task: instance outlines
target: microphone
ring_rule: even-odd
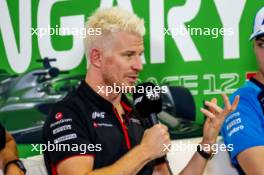
[[[134,91],[133,97],[134,105],[141,118],[148,118],[152,126],[159,123],[157,115],[159,113],[162,111],[162,103],[160,93],[160,87],[153,84],[154,83],[149,82],[145,82],[145,83],[138,84],[135,88],[135,93]],[[174,175],[173,174],[166,156],[165,156],[156,160],[157,162],[165,160],[170,175]]]
[[[133,95],[134,105],[136,109],[142,118],[148,118],[150,121],[152,126],[153,125],[160,123],[158,121],[157,115],[162,109],[162,103],[160,93],[160,88],[152,83],[150,82],[147,82],[139,84],[135,87],[135,91]]]

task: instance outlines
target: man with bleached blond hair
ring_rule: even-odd
[[[86,55],[88,59],[87,73],[85,79],[76,91],[70,94],[64,99],[56,104],[52,110],[44,126],[44,139],[46,144],[66,145],[70,145],[69,149],[65,151],[46,151],[44,155],[47,168],[50,174],[69,175],[152,175],[166,175],[170,174],[168,166],[166,162],[163,158],[159,159],[158,158],[165,156],[168,150],[164,149],[164,145],[171,144],[167,127],[161,124],[157,124],[145,131],[143,126],[143,122],[128,101],[124,94],[117,92],[106,93],[101,91],[101,87],[109,87],[118,86],[127,87],[134,86],[139,74],[143,67],[140,56],[144,53],[143,37],[145,33],[144,21],[134,14],[116,7],[107,9],[98,9],[88,20],[86,26],[86,30],[91,30],[98,31],[93,35],[87,35],[85,39],[86,51]],[[205,132],[201,145],[206,144],[214,144],[225,116],[237,106],[238,98],[231,107],[226,96],[223,96],[226,108],[222,109],[212,102],[205,103],[216,111],[213,113],[202,108],[202,112],[209,117],[205,124]],[[207,162],[206,155],[210,157],[211,151],[206,152],[202,150],[198,153],[196,153],[181,174],[201,174]],[[87,146],[85,151],[80,149],[81,144]]]

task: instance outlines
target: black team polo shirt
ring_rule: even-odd
[[[46,166],[49,174],[56,175],[57,164],[69,158],[75,156],[94,156],[94,165],[93,169],[98,169],[113,164],[135,146],[140,143],[144,132],[144,126],[148,125],[144,120],[139,119],[138,115],[129,103],[125,95],[122,95],[121,104],[125,111],[125,115],[123,116],[124,122],[119,118],[117,111],[111,103],[99,95],[83,80],[77,90],[69,94],[61,101],[55,104],[50,114],[45,123],[43,131],[44,142],[47,147],[50,146],[49,150],[44,151],[44,157]],[[145,165],[137,175],[151,175],[156,164],[162,163],[166,160],[157,159],[160,161],[152,161]]]

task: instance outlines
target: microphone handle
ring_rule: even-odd
[[[151,113],[150,116],[150,121],[152,126],[154,126],[154,125],[159,123],[158,118],[156,114],[157,113]],[[169,165],[169,162],[166,155],[163,157],[161,157],[165,159],[166,165],[168,169],[170,175],[173,175],[172,171]]]
[[[150,121],[152,126],[154,126],[154,125],[159,123],[157,116],[157,114],[155,113],[151,113],[150,116]]]

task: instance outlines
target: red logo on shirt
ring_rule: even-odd
[[[97,128],[98,127],[97,123],[94,122],[93,125],[94,128]]]
[[[64,117],[63,116],[62,112],[58,112],[55,116],[56,120],[60,120]]]

